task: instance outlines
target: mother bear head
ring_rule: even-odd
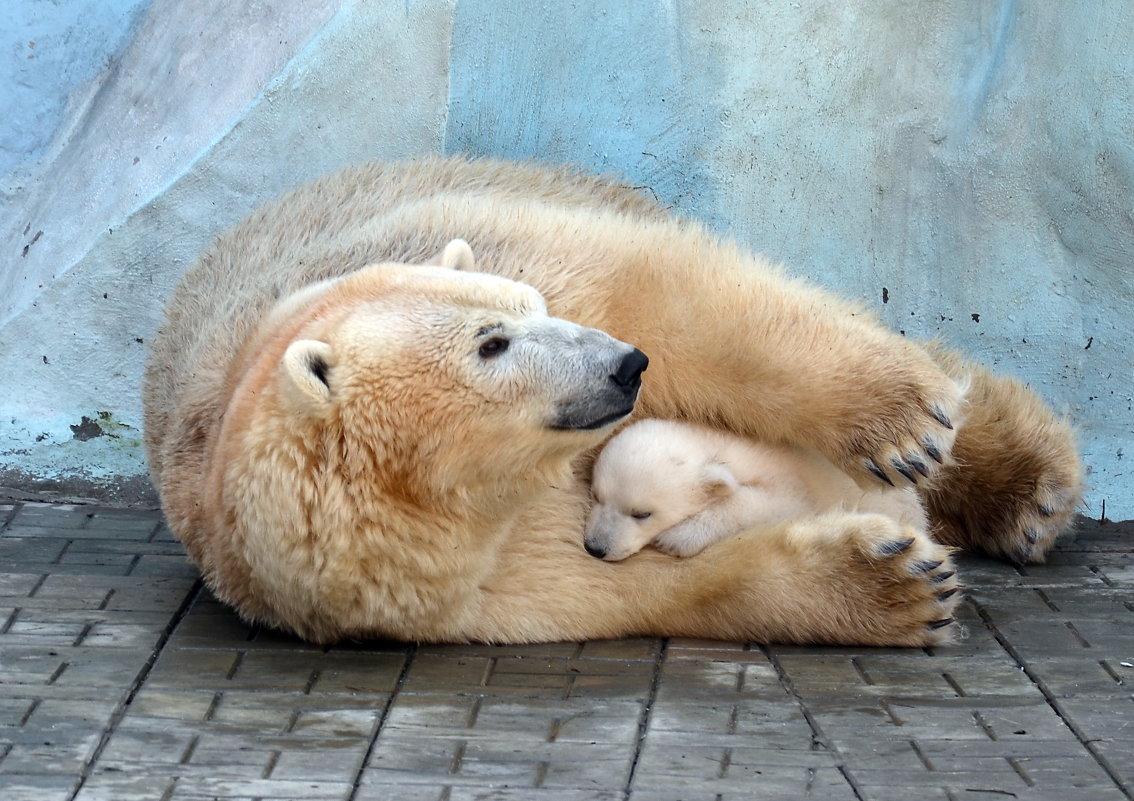
[[[280,302],[234,361],[227,409],[208,461],[207,496],[214,511],[213,531],[232,531],[231,555],[244,563],[232,600],[270,623],[289,607],[326,610],[330,618],[299,627],[304,635],[323,640],[325,623],[344,617],[339,598],[326,597],[325,589],[357,587],[363,573],[380,574],[393,564],[412,571],[445,571],[446,550],[485,543],[447,542],[447,528],[467,539],[480,529],[496,532],[511,508],[567,470],[573,457],[602,440],[606,429],[632,411],[648,360],[639,350],[604,333],[549,316],[542,296],[532,286],[468,270],[474,263],[467,245],[457,240],[431,265],[380,264],[303,289]],[[403,602],[385,597],[386,613],[405,607]],[[381,554],[385,565],[370,564],[369,553]]]

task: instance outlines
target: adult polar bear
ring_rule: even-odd
[[[581,547],[588,492],[576,458],[601,443],[638,390],[633,344],[652,358],[640,392],[638,415],[704,422],[748,436],[814,447],[859,480],[920,483],[940,541],[1021,560],[1040,560],[1080,500],[1080,466],[1070,432],[1024,387],[891,334],[856,308],[779,272],[692,222],[675,220],[629,189],[560,169],[460,159],[429,159],[401,165],[370,165],[323,178],[257,212],[214,244],[176,289],[153,347],[145,388],[147,450],[169,522],[218,596],[246,617],[323,642],[370,635],[419,640],[535,641],[647,634],[815,643],[926,645],[950,639],[956,581],[946,548],[882,516],[829,514],[740,535],[687,560],[647,551],[616,565],[593,559]],[[429,261],[444,250],[443,267],[413,267]]]

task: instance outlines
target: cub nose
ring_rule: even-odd
[[[584,546],[587,553],[596,558],[602,559],[606,556],[607,552],[605,548],[588,542],[584,542]]]
[[[610,375],[611,380],[619,387],[627,391],[636,391],[640,386],[640,375],[646,370],[649,361],[647,356],[637,348],[633,348],[620,362],[616,371]]]

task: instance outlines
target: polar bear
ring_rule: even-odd
[[[300,187],[220,236],[173,290],[148,363],[144,392],[146,452],[167,519],[215,594],[245,617],[325,644],[346,637],[385,637],[419,641],[521,642],[656,635],[787,642],[923,646],[948,642],[956,631],[950,546],[966,546],[1018,560],[1037,560],[1067,525],[1080,495],[1080,467],[1071,432],[1026,388],[943,351],[931,350],[887,330],[856,305],[794,278],[692,221],[676,219],[632,189],[566,169],[458,157],[355,167]],[[594,559],[580,547],[589,496],[584,463],[632,409],[640,416],[705,423],[740,436],[813,448],[857,480],[917,485],[939,541],[883,515],[828,514],[734,537],[685,560],[648,550],[617,564]]]
[[[592,503],[584,533],[584,549],[594,557],[619,562],[650,544],[662,552],[683,557],[695,555],[710,545],[750,529],[766,529],[796,519],[833,512],[879,513],[921,533],[927,532],[927,519],[915,486],[890,487],[876,484],[862,487],[812,449],[754,442],[704,426],[669,420],[648,419],[631,424],[605,444],[594,465],[591,479]]]

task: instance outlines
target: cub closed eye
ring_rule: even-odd
[[[484,341],[479,347],[478,354],[481,358],[486,359],[492,358],[500,355],[508,349],[510,342],[508,339],[501,337],[493,337]]]
[[[650,518],[653,512],[645,511],[632,511],[630,514],[631,517],[636,520],[644,520]]]

